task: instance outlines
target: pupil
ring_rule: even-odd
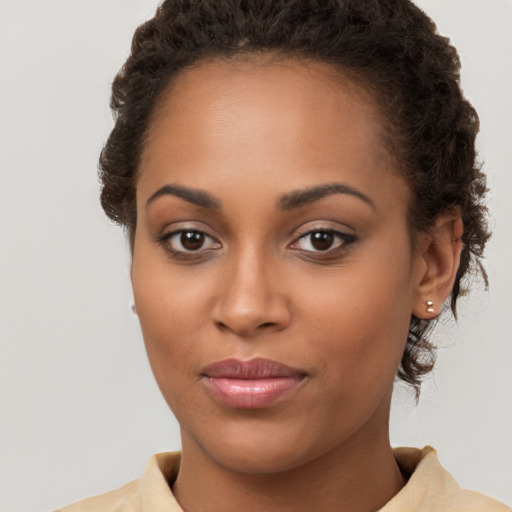
[[[181,238],[180,240],[183,247],[188,250],[196,250],[201,248],[204,242],[204,234],[199,232],[185,232],[181,234]]]
[[[311,243],[315,249],[323,251],[328,249],[332,246],[334,239],[334,234],[327,232],[317,232],[312,235],[312,239]]]

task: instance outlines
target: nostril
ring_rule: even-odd
[[[232,331],[239,335],[244,337],[253,335],[257,332],[275,327],[277,324],[274,322],[265,322],[257,325],[253,324],[252,326],[248,325],[237,325],[233,322],[234,323],[226,323],[219,321],[215,322],[218,329],[224,332],[227,331]]]
[[[249,337],[263,332],[267,333],[275,329],[280,330],[288,325],[290,320],[290,312],[286,301],[279,295],[270,293],[266,287],[261,289],[254,285],[248,290],[246,286],[242,287],[232,287],[217,300],[212,309],[210,317],[218,330],[225,332],[230,331],[244,337]]]
[[[221,322],[216,322],[217,327],[221,330],[224,331],[224,330],[228,330],[229,328],[225,323]]]

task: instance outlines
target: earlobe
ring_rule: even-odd
[[[413,314],[418,318],[427,319],[435,318],[441,313],[444,302],[451,293],[459,265],[462,246],[463,223],[459,215],[443,215],[438,218],[431,232],[425,239],[420,255],[418,282],[413,310]]]

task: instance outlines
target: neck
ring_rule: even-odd
[[[373,418],[364,429],[327,453],[299,467],[275,473],[255,474],[236,472],[217,463],[202,450],[186,434],[182,432],[183,450],[179,475],[173,487],[174,495],[185,511],[192,512],[206,510],[213,512],[265,511],[296,512],[315,510],[332,511],[368,512],[378,510],[388,502],[405,484],[392,452],[387,429],[376,429],[377,424],[383,424]]]

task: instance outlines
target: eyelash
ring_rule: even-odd
[[[205,259],[207,257],[215,250],[220,247],[220,243],[207,233],[199,229],[191,228],[184,228],[172,231],[161,236],[157,241],[173,258],[185,261]],[[204,249],[200,248],[196,251],[192,250],[184,250],[174,249],[171,245],[172,240],[175,236],[187,234],[192,234],[201,235],[213,241],[218,247]]]
[[[156,240],[166,251],[172,258],[183,261],[200,261],[206,259],[216,250],[222,245],[213,237],[204,231],[193,228],[184,228],[164,234]],[[299,252],[312,259],[332,259],[338,257],[346,251],[348,246],[357,241],[357,236],[329,228],[314,228],[299,235],[288,247]],[[181,237],[185,234],[193,234],[203,236],[213,242],[214,247],[203,249],[202,245],[196,250],[182,250],[173,248],[171,244],[173,238],[179,235]],[[301,249],[297,246],[299,242],[305,240],[315,234],[331,235],[334,239],[335,247],[329,247],[325,250],[317,250]],[[181,239],[179,243],[183,246]]]
[[[357,241],[357,237],[354,235],[346,233],[330,228],[315,228],[302,233],[290,246],[293,250],[301,251],[310,258],[321,259],[329,259],[337,257],[346,252],[349,245]],[[325,250],[306,250],[294,247],[301,241],[315,234],[331,235],[334,239],[333,244],[338,243],[334,247],[330,247]],[[312,245],[311,240],[308,244]]]

